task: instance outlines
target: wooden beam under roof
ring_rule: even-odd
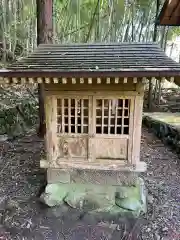
[[[156,22],[158,25],[169,26],[180,26],[180,1],[178,0],[166,0],[158,17],[156,20]]]

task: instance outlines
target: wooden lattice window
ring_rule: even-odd
[[[126,98],[112,99],[99,98],[94,101],[94,97],[78,99],[69,97],[64,98],[57,98],[57,133],[80,134],[89,134],[89,124],[92,125],[92,121],[89,120],[89,112],[93,113],[91,118],[95,120],[95,134],[115,134],[117,135],[122,134],[129,135],[129,128],[130,106],[130,99]],[[89,108],[92,106],[92,109]]]
[[[64,98],[60,98],[62,99],[57,99],[57,132],[60,133],[69,133],[69,134],[73,133],[86,134],[88,133],[89,123],[89,99],[82,99]]]
[[[129,123],[130,103],[130,99],[97,99],[96,102],[96,133],[99,134],[129,134]]]

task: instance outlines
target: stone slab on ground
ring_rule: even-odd
[[[177,128],[175,129],[180,130],[180,112],[176,113],[166,112],[150,112],[148,113],[143,113],[143,118],[149,118],[156,121],[165,123],[171,126]]]
[[[153,113],[144,113],[143,116],[143,124],[153,131],[158,138],[161,139],[163,143],[168,145],[172,147],[172,148],[178,155],[180,158],[180,113],[171,113],[155,112]]]

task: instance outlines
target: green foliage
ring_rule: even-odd
[[[169,29],[168,40],[172,40],[177,37],[180,36],[180,27],[172,27]]]
[[[0,135],[3,134],[7,134],[11,136],[16,136],[20,135],[25,132],[29,129],[36,126],[38,121],[38,109],[36,97],[35,97],[37,93],[36,93],[33,88],[32,90],[27,90],[30,88],[23,87],[18,87],[14,86],[14,87],[10,86],[12,87],[5,88],[1,87],[0,90],[1,101],[0,102]],[[32,93],[31,94],[28,92],[32,91]]]
[[[22,117],[16,107],[4,109],[0,110],[0,134],[4,134],[13,135],[17,136],[21,134],[29,128],[36,125],[37,123],[38,117],[37,104],[36,104],[33,102],[29,103],[29,100],[25,100],[20,106],[20,110],[23,114],[24,117]]]

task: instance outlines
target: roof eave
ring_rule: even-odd
[[[0,73],[0,77],[5,78],[36,78],[40,77],[45,78],[45,77],[54,78],[73,78],[71,77],[78,78],[85,78],[92,77],[90,78],[105,77],[180,77],[180,70],[173,69],[171,70],[167,69],[160,70],[156,69],[156,70],[141,70],[135,71],[136,70],[115,71],[106,71],[102,70],[90,71],[66,71],[62,72],[56,71],[39,71],[35,70],[27,71],[18,70],[20,71],[5,70],[5,71],[1,70]]]
[[[169,4],[169,0],[166,0],[156,20],[155,19],[155,24],[161,26],[180,26],[180,19],[178,23],[176,22],[170,24],[168,23],[164,23],[164,19],[166,16],[165,14],[168,8]],[[176,9],[179,5],[179,2],[177,0],[177,4]],[[174,15],[170,16],[173,17],[173,16]]]
[[[168,0],[166,0],[157,18],[155,22],[155,24],[160,25],[161,25],[161,22],[164,15],[165,11],[168,6]]]

